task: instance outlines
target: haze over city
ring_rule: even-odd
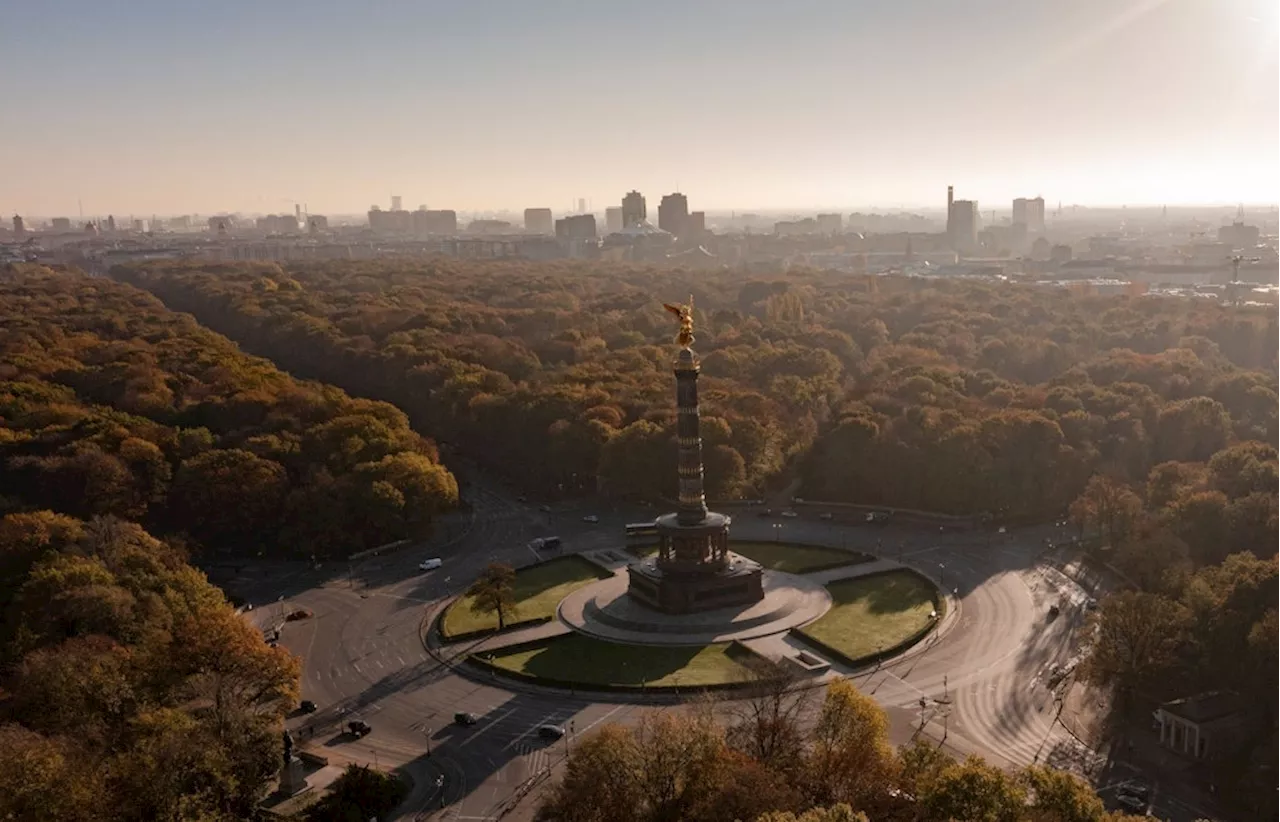
[[[1117,0],[854,3],[850,2],[581,4],[568,2],[459,4],[390,2],[371,5],[317,2],[195,4],[58,2],[0,5],[0,71],[17,94],[0,112],[0,208],[7,214],[153,214],[287,211],[300,202],[316,213],[357,214],[397,192],[410,203],[470,211],[548,206],[560,211],[582,197],[598,210],[629,189],[689,192],[706,210],[940,206],[947,183],[987,204],[1040,193],[1052,202],[1092,204],[1271,203],[1277,199],[1277,4],[1255,0]]]

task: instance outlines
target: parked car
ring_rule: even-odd
[[[317,706],[315,702],[310,700],[302,700],[300,703],[299,708],[301,712],[309,714],[317,711]]]
[[[1053,604],[1049,607],[1048,612],[1049,618],[1053,619],[1059,616],[1060,610],[1058,604]]]
[[[562,545],[562,539],[558,536],[552,536],[542,539],[542,550],[558,550]]]
[[[565,731],[563,727],[550,724],[539,725],[537,731],[540,737],[550,740],[559,740],[565,735]]]
[[[599,516],[592,514],[594,515],[588,515],[583,517],[583,522],[593,524],[599,523]]]
[[[1143,783],[1131,780],[1123,783],[1118,787],[1118,793],[1122,796],[1130,796],[1139,800],[1145,804],[1150,798],[1150,788]]]
[[[786,510],[781,513],[781,517],[788,518],[794,518],[798,517],[798,513],[792,510]]]
[[[370,725],[363,720],[354,720],[347,723],[347,729],[350,734],[358,738],[368,735],[372,729]]]
[[[1136,796],[1125,794],[1120,794],[1117,798],[1117,803],[1121,805],[1126,811],[1136,814],[1144,814],[1147,810],[1147,802]]]
[[[419,569],[423,571],[428,571],[437,569],[442,567],[442,559],[438,558],[429,558],[419,564]]]
[[[1097,599],[1091,598],[1086,601],[1085,606],[1086,610],[1092,611],[1097,609],[1098,604]]]
[[[477,724],[479,720],[479,718],[476,714],[467,712],[459,712],[454,714],[454,723],[461,726],[469,726]]]

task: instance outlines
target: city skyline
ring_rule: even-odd
[[[0,9],[0,71],[31,100],[1,110],[0,210],[54,216],[290,211],[299,202],[318,214],[358,214],[399,194],[407,205],[472,212],[561,208],[583,197],[600,213],[634,188],[653,200],[681,190],[700,211],[847,211],[864,207],[942,209],[946,184],[987,210],[1007,211],[1016,196],[1096,206],[1269,203],[1277,200],[1277,12],[1261,0],[1084,0],[1071,4],[978,0],[961,6],[929,0],[866,8],[840,3],[798,2],[780,24],[771,4],[701,4],[688,8],[660,0],[641,7],[591,8],[565,3],[487,5],[483,10],[390,2],[369,10],[335,3],[223,4],[218,14],[145,1],[120,10],[93,3],[63,2]]]

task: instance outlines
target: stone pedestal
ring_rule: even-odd
[[[303,764],[299,758],[293,757],[281,770],[279,778],[279,793],[285,796],[293,796],[305,790],[309,787],[304,771]]]
[[[665,515],[656,521],[660,539],[659,553],[653,563],[637,562],[629,567],[629,593],[633,599],[655,610],[669,614],[686,614],[754,604],[763,600],[762,568],[756,563],[738,558],[731,562],[728,547],[728,517],[708,511],[696,522],[681,522],[678,514]]]

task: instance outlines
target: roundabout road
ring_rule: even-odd
[[[505,687],[465,678],[440,665],[424,651],[418,632],[425,607],[459,591],[491,560],[527,564],[535,559],[524,545],[535,535],[559,534],[570,552],[618,546],[623,524],[646,515],[582,509],[543,514],[490,489],[473,494],[474,526],[466,536],[437,551],[427,547],[370,559],[337,577],[323,571],[295,573],[287,584],[260,577],[252,587],[256,621],[273,621],[290,608],[306,606],[315,616],[283,627],[281,643],[303,659],[302,696],[318,704],[317,714],[290,717],[289,726],[302,746],[335,759],[404,768],[414,779],[414,790],[401,812],[407,818],[448,805],[438,818],[472,820],[493,818],[529,778],[562,762],[577,737],[604,722],[635,723],[648,713],[673,707],[602,702],[601,698]],[[1057,529],[1030,529],[1005,535],[933,533],[890,526],[843,527],[814,519],[765,520],[744,509],[736,513],[733,532],[737,539],[768,540],[780,534],[785,540],[854,548],[904,562],[945,585],[961,601],[958,618],[940,642],[929,638],[902,657],[856,675],[855,682],[887,708],[894,742],[905,742],[920,730],[961,754],[979,753],[998,765],[1015,766],[1050,761],[1063,767],[1093,767],[1092,759],[1055,721],[1053,696],[1042,676],[1049,665],[1069,659],[1072,628],[1082,616],[1083,593],[1039,560],[1046,537],[1062,537]],[[572,730],[563,740],[547,744],[535,732],[545,722]],[[346,721],[367,720],[373,732],[359,741],[341,733]],[[422,558],[439,555],[445,560],[442,569],[423,574],[416,569]],[[482,721],[467,728],[453,725],[454,712],[476,713]],[[532,805],[525,801],[507,819],[530,818]],[[1057,620],[1048,619],[1049,605],[1070,599]],[[599,525],[580,521],[587,512],[600,516]]]

